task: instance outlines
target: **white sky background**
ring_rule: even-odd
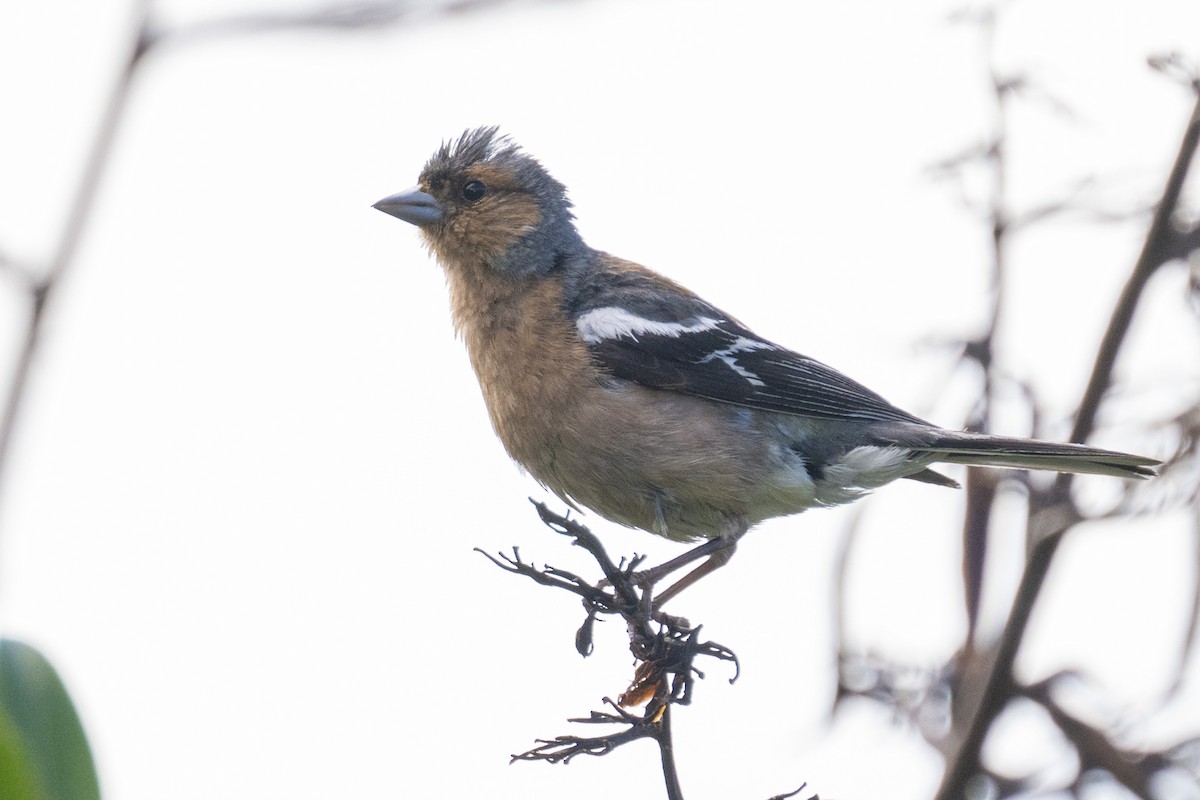
[[[621,631],[602,625],[595,657],[582,661],[572,648],[579,604],[491,567],[472,547],[583,569],[587,562],[540,526],[525,498],[545,495],[510,464],[492,434],[461,344],[452,337],[442,277],[408,226],[368,208],[378,198],[411,185],[434,147],[470,126],[499,123],[570,187],[587,241],[678,278],[770,337],[839,367],[899,404],[949,426],[960,425],[977,385],[934,341],[974,335],[986,305],[987,233],[924,168],[981,140],[990,116],[979,36],[944,20],[960,3],[592,2],[510,6],[361,33],[296,32],[166,45],[143,65],[87,236],[54,308],[0,499],[0,634],[30,640],[59,667],[84,715],[108,798],[386,798],[428,794],[487,797],[661,795],[656,751],[649,743],[562,767],[506,762],[538,738],[576,731],[565,722],[620,692],[632,671]],[[676,721],[678,759],[688,797],[766,797],[807,782],[825,798],[925,798],[939,777],[939,759],[879,709],[860,706],[825,728],[831,693],[830,563],[849,516],[845,509],[767,523],[746,539],[731,567],[682,596],[678,609],[743,658],[739,684],[717,663]],[[1200,5],[1182,0],[1121,3],[1057,0],[1014,5],[1000,33],[1002,64],[1020,66],[1077,113],[1071,121],[1031,103],[1012,119],[1013,194],[1020,205],[1057,199],[1083,176],[1100,180],[1082,199],[1119,212],[1149,205],[1159,193],[1192,102],[1184,90],[1145,67],[1145,56],[1178,48],[1195,58]],[[48,257],[125,33],[125,2],[9,3],[0,14],[0,250],[35,263]],[[1183,514],[1139,530],[1095,526],[1065,545],[1020,665],[1030,678],[1084,662],[1122,713],[1159,698],[1178,652],[1195,556]],[[1010,374],[1035,382],[1047,403],[1048,435],[1063,436],[1112,303],[1139,249],[1146,221],[1100,225],[1068,219],[1017,239],[1000,354]],[[963,635],[956,578],[961,494],[907,482],[884,489],[868,510],[849,607],[855,645],[916,663],[940,664]],[[1200,379],[1196,323],[1182,300],[1185,270],[1174,266],[1156,278],[1121,376],[1168,410]],[[614,552],[674,556],[679,546],[586,517]],[[1196,727],[1195,679],[1171,715],[1129,733],[1135,746]],[[188,23],[252,7],[250,3],[162,2],[164,24]],[[989,603],[993,628],[1013,583],[1020,542],[1000,546]],[[20,296],[2,282],[0,316],[6,359],[24,323]],[[1062,752],[1028,735],[1002,756],[1029,764]],[[1102,443],[1142,451],[1156,441],[1125,425]],[[1011,433],[1025,432],[1019,412],[1003,419]]]

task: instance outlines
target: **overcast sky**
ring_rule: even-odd
[[[987,303],[988,232],[951,183],[931,181],[927,167],[981,142],[992,120],[979,33],[946,21],[959,2],[780,3],[595,0],[509,5],[360,32],[307,31],[175,41],[153,51],[141,67],[87,234],[51,316],[0,498],[0,634],[36,643],[61,671],[85,719],[109,799],[392,798],[430,791],[479,798],[660,796],[657,756],[650,744],[557,768],[506,761],[623,690],[632,668],[617,625],[600,626],[597,655],[584,662],[572,649],[579,605],[504,574],[471,550],[520,547],[528,558],[582,571],[587,562],[537,523],[526,497],[548,498],[509,462],[491,431],[461,344],[450,329],[443,278],[411,227],[369,208],[378,198],[409,186],[440,141],[480,124],[499,124],[569,187],[587,241],[684,282],[769,337],[836,366],[908,409],[951,427],[961,426],[979,386],[945,343],[977,334]],[[678,759],[688,797],[767,797],[807,782],[825,798],[926,798],[940,776],[940,759],[881,709],[857,705],[826,727],[831,691],[830,565],[851,514],[844,508],[765,523],[746,539],[731,566],[684,595],[678,609],[743,658],[738,684],[716,663],[676,722]],[[1027,72],[1039,87],[1012,117],[1013,201],[1023,208],[1068,196],[1090,209],[1126,215],[1156,200],[1192,103],[1185,90],[1146,67],[1146,56],[1178,48],[1195,59],[1200,5],[1182,0],[1129,3],[1049,0],[1012,4],[998,35],[1000,69]],[[0,14],[0,251],[33,266],[47,259],[128,32],[128,3],[9,3]],[[1085,662],[1117,711],[1140,709],[1162,694],[1181,640],[1194,561],[1189,520],[1181,513],[1150,527],[1090,526],[1066,543],[1019,664],[1029,678]],[[1045,436],[1064,437],[1110,308],[1142,242],[1145,216],[1102,224],[1078,214],[1014,240],[1009,304],[997,350],[1006,375],[1034,385],[1045,404]],[[851,578],[850,633],[855,647],[929,666],[944,662],[963,636],[956,581],[962,494],[905,481],[872,498]],[[1185,270],[1173,267],[1155,280],[1119,373],[1117,410],[1097,443],[1127,449],[1167,447],[1138,424],[1179,407],[1200,382],[1200,337],[1183,297]],[[181,0],[160,3],[162,25],[189,25],[267,4]],[[993,631],[1012,585],[1022,542],[999,543],[986,612]],[[678,546],[586,516],[615,552],[675,556]],[[7,369],[25,316],[18,289],[0,282],[0,342]],[[995,756],[1019,767],[1065,759],[1062,744],[1030,735]],[[1187,721],[1170,715],[1132,731],[1135,745],[1174,735]],[[999,417],[1007,433],[1028,432],[1017,401]],[[1102,478],[1082,486],[1101,504],[1115,489]],[[981,175],[968,175],[961,193],[982,197]]]

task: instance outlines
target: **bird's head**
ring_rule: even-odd
[[[457,264],[478,264],[513,277],[546,274],[565,256],[583,246],[574,226],[570,203],[564,186],[549,175],[542,165],[497,131],[494,126],[466,131],[460,138],[446,143],[427,161],[416,187],[380,200],[373,207],[417,226],[434,254],[447,269]]]

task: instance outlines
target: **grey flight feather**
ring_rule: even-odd
[[[1152,467],[1159,463],[1153,459],[1076,444],[1047,442],[937,429],[935,439],[921,450],[935,454],[938,462],[1020,469],[1030,469],[1105,475],[1123,478],[1149,478],[1156,474]]]

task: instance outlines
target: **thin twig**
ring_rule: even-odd
[[[615,703],[607,698],[603,700],[613,711],[592,711],[589,717],[571,721],[586,724],[615,724],[625,726],[610,734],[586,737],[570,735],[538,740],[534,748],[511,757],[515,761],[567,762],[579,755],[603,756],[623,745],[646,737],[654,740],[659,748],[668,799],[682,800],[671,732],[671,707],[690,704],[696,679],[705,676],[694,664],[699,656],[732,663],[735,668],[731,683],[738,678],[739,667],[736,655],[721,644],[700,639],[702,626],[690,627],[685,620],[658,612],[652,606],[653,585],[644,585],[645,575],[634,570],[641,560],[638,556],[616,564],[607,554],[598,538],[582,525],[549,509],[544,503],[534,503],[542,523],[591,554],[606,577],[602,585],[593,585],[576,575],[550,566],[539,567],[522,559],[516,547],[511,554],[484,555],[503,570],[529,578],[540,585],[563,590],[583,598],[586,618],[576,635],[576,650],[586,656],[592,651],[591,628],[598,615],[617,615],[626,623],[632,653],[639,663],[632,683]],[[623,708],[645,704],[641,717]]]
[[[671,728],[672,710],[669,704],[664,708],[659,724],[658,736],[656,738],[659,748],[665,786],[669,800],[683,800],[683,796],[674,755],[673,737]]]

